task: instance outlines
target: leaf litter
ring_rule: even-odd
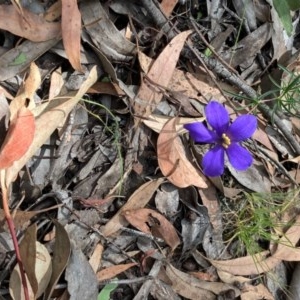
[[[25,1],[0,5],[0,29],[4,39],[0,62],[0,174],[3,209],[0,213],[0,292],[3,299],[53,299],[59,294],[67,299],[205,299],[235,299],[289,299],[289,295],[296,297],[299,286],[296,280],[299,260],[299,178],[299,89],[298,85],[299,11],[293,6],[291,15],[285,18],[273,1],[235,1],[221,5],[217,0],[207,1],[200,4],[183,1],[162,0],[160,4],[149,1],[134,2],[90,0],[78,3],[74,1],[53,2]],[[239,115],[250,114],[257,116],[259,130],[242,145],[251,152],[254,162],[246,171],[237,171],[225,162],[226,168],[220,177],[206,177],[202,169],[202,161],[209,149],[206,143],[194,143],[183,125],[196,123],[212,125],[212,132],[217,128],[205,118],[204,112],[211,99],[223,104],[228,111],[231,124]],[[222,146],[230,146],[230,138],[213,142]],[[284,262],[289,262],[292,272],[288,277]]]

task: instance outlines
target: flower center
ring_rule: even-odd
[[[222,135],[222,145],[226,150],[231,143],[231,141],[229,137],[224,133]]]

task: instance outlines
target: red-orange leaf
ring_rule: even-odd
[[[11,123],[3,144],[0,151],[0,169],[4,169],[10,167],[13,163],[13,162],[18,160],[25,154],[32,142],[34,137],[35,129],[35,120],[33,115],[29,109],[22,107],[18,112],[16,116]]]

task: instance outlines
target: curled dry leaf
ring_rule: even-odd
[[[0,151],[0,169],[4,169],[10,167],[13,163],[21,158],[25,154],[32,142],[34,137],[35,131],[35,120],[33,115],[31,111],[25,107],[22,107],[18,112],[16,116],[12,121],[10,125],[3,144]]]
[[[177,119],[173,118],[165,124],[158,138],[157,145],[157,149],[158,163],[163,175],[167,177],[171,183],[181,188],[187,187],[191,185],[194,185],[200,188],[207,188],[207,185],[203,177],[200,173],[190,162],[186,156],[184,148],[182,142],[175,129]]]
[[[146,233],[151,234],[156,237],[161,238],[171,247],[172,251],[180,244],[180,240],[173,225],[162,215],[151,209],[141,208],[143,209],[131,210],[126,210],[123,215],[129,223],[133,226]]]

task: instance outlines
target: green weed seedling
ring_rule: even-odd
[[[228,212],[233,216],[228,224],[225,224],[229,238],[228,242],[236,241],[240,245],[238,249],[245,249],[246,254],[253,255],[263,250],[263,245],[271,243],[275,244],[280,242],[280,238],[284,234],[284,230],[292,224],[293,220],[293,212],[297,211],[297,197],[299,194],[300,190],[294,190],[287,193],[279,193],[281,192],[267,194],[263,193],[244,193],[245,197],[240,203],[240,205],[235,212]],[[291,216],[290,221],[281,221],[285,215]]]
[[[108,300],[112,299],[110,297],[111,292],[115,290],[117,288],[118,284],[115,282],[111,282],[113,283],[106,284],[101,291],[98,296],[98,300]]]

